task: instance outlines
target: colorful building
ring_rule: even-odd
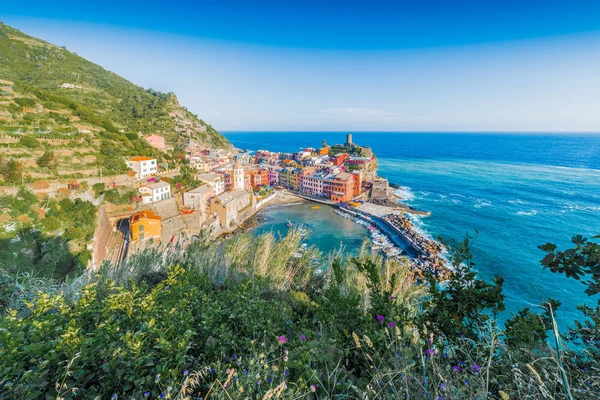
[[[329,151],[330,147],[328,146],[324,146],[319,149],[318,154],[321,156],[325,156],[329,154]]]
[[[129,220],[131,237],[132,241],[154,238],[161,238],[161,217],[150,211],[141,211],[132,215]]]
[[[331,162],[336,166],[341,166],[349,157],[350,156],[346,153],[340,153],[331,157]]]
[[[269,165],[267,166],[268,174],[268,178],[269,184],[275,186],[280,184],[279,174],[284,168],[279,166],[273,165]]]
[[[303,178],[303,182],[301,187],[301,191],[306,194],[311,196],[324,197],[324,179],[327,177],[328,173],[324,172],[315,172]]]
[[[279,184],[284,187],[290,190],[295,191],[299,191],[299,185],[300,169],[288,167],[279,172]]]
[[[225,191],[225,186],[224,177],[222,174],[210,173],[200,174],[196,175],[196,178],[203,182],[208,183],[212,188],[215,196],[219,195]]]
[[[166,143],[164,137],[159,135],[153,134],[151,134],[144,137],[147,142],[150,146],[160,150],[166,150]]]
[[[264,168],[257,168],[251,169],[245,171],[247,177],[250,185],[254,188],[260,187],[264,185],[270,185],[269,178],[269,171]]]
[[[356,196],[360,195],[362,191],[363,173],[361,170],[357,170],[359,171],[354,171],[352,172],[354,181],[353,191],[353,195]]]
[[[323,192],[325,196],[329,198],[333,202],[344,202],[349,201],[353,198],[354,184],[354,178],[353,174],[342,172],[343,173],[329,175],[324,180]]]

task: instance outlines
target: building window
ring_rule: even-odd
[[[138,228],[139,232],[143,232],[144,230],[144,225],[139,225],[139,230]]]

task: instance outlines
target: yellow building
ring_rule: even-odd
[[[221,226],[225,229],[229,229],[233,223],[237,223],[241,213],[244,209],[252,206],[253,197],[252,192],[245,189],[238,189],[226,192],[214,198],[211,203],[211,212],[217,215]]]
[[[161,238],[161,217],[150,211],[141,211],[132,215],[129,220],[130,224],[131,239],[134,241],[137,240],[142,240],[150,238]]]

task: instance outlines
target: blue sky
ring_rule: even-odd
[[[145,87],[175,92],[184,105],[220,130],[547,131],[600,131],[600,1],[389,1],[179,1],[161,2],[97,1],[1,1],[0,20],[27,33],[63,46]]]

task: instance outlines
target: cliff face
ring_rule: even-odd
[[[63,48],[29,36],[0,22],[0,145],[8,149],[2,153],[7,157],[22,156],[21,160],[25,166],[35,169],[35,160],[46,151],[60,150],[67,143],[51,142],[59,140],[67,141],[69,153],[55,155],[54,163],[67,171],[86,173],[97,165],[103,165],[107,171],[116,171],[121,167],[116,160],[122,157],[135,154],[152,155],[153,149],[149,148],[141,136],[152,133],[164,136],[168,145],[177,148],[191,139],[200,144],[210,148],[232,148],[229,142],[212,127],[180,105],[175,95],[142,88],[115,74]],[[31,170],[32,174],[45,172]]]

